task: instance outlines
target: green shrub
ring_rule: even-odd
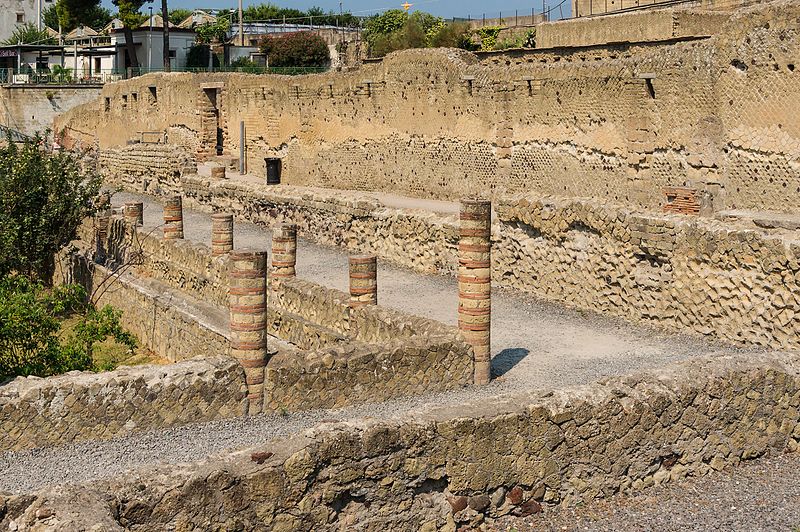
[[[321,36],[311,32],[295,32],[286,34],[266,36],[261,44],[261,51],[267,55],[269,67],[319,67],[326,66],[330,60],[330,52],[327,44]]]
[[[77,228],[85,217],[93,214],[101,183],[98,176],[87,176],[81,171],[77,157],[67,152],[50,152],[46,150],[43,140],[38,136],[19,145],[8,140],[0,149],[0,278],[12,273],[21,274],[47,283],[52,276],[54,255],[75,237]]]
[[[230,66],[237,71],[247,73],[253,73],[255,74],[264,73],[266,69],[263,66],[259,65],[250,59],[246,57],[241,57],[232,62]]]
[[[487,51],[495,49],[497,42],[497,38],[502,28],[498,26],[488,26],[477,29],[476,32],[480,39],[480,51]]]
[[[119,321],[120,313],[108,306],[98,310],[86,303],[86,291],[78,285],[67,285],[49,289],[23,276],[10,275],[0,279],[0,379],[21,375],[47,376],[74,370],[111,369],[106,367],[96,367],[93,360],[95,344],[112,337],[132,351],[136,344],[135,338],[122,329]],[[78,317],[70,335],[62,335],[62,321],[70,316]]]
[[[478,48],[471,42],[471,33],[469,24],[461,22],[455,23],[447,23],[443,19],[424,12],[418,11],[410,15],[400,10],[389,10],[380,15],[373,16],[365,22],[364,37],[369,47],[370,56],[383,56],[391,52],[411,48],[438,47],[455,47],[470,50]]]

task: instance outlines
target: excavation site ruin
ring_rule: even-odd
[[[800,1],[780,1],[715,8],[711,2],[544,23],[537,26],[537,48],[475,53],[451,48],[405,50],[349,68],[299,76],[228,73],[153,73],[103,85],[98,98],[57,115],[51,129],[60,144],[102,175],[107,208],[82,222],[76,239],[57,254],[54,283],[78,283],[121,312],[121,324],[164,363],[44,377],[18,377],[0,384],[0,528],[11,530],[260,530],[287,531],[356,530],[548,530],[548,515],[650,492],[782,454],[795,461],[800,448],[800,70]]]

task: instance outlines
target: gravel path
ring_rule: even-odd
[[[493,289],[492,344],[494,374],[514,383],[520,388],[546,388],[589,382],[605,376],[617,375],[660,366],[695,356],[729,352],[737,350],[694,335],[669,333],[646,326],[635,326],[618,319],[570,310],[515,291]],[[380,261],[379,266],[379,300],[381,304],[452,325],[457,325],[457,284],[455,278],[423,274]],[[343,249],[319,245],[301,238],[298,242],[298,277],[347,292],[348,275],[347,254]],[[234,240],[237,246],[271,249],[271,235],[267,228],[237,221]],[[184,209],[184,237],[196,242],[209,243],[211,228],[210,215]],[[135,200],[144,202],[145,228],[156,227],[162,221],[162,207],[150,196],[118,192],[113,199],[114,206]]]
[[[524,518],[503,518],[487,528],[489,532],[573,531],[634,532],[656,531],[671,532],[707,531],[712,532],[744,531],[753,532],[800,532],[800,454],[795,453],[759,459],[727,471],[651,489],[637,496],[629,497],[615,497],[606,501],[599,501],[582,508],[560,510]]]
[[[0,491],[28,491],[48,485],[104,478],[145,465],[193,461],[230,450],[259,445],[272,438],[293,433],[327,420],[344,420],[368,417],[386,419],[424,410],[428,406],[457,405],[468,401],[488,399],[507,392],[541,390],[592,382],[604,376],[618,375],[661,366],[694,356],[737,351],[691,335],[672,335],[647,327],[629,325],[622,320],[569,310],[523,294],[499,289],[493,292],[493,372],[498,376],[489,386],[469,388],[444,394],[434,394],[353,407],[336,411],[313,411],[282,416],[259,416],[178,427],[101,442],[84,442],[53,448],[0,454]],[[425,275],[383,263],[379,264],[379,287],[381,304],[456,325],[457,291],[455,278]],[[298,276],[328,286],[345,290],[347,286],[347,255],[344,250],[323,246],[301,239],[298,243]],[[184,211],[184,231],[186,239],[206,243],[210,237],[210,215],[188,210]],[[262,227],[245,223],[236,223],[236,245],[270,249],[270,232]],[[144,201],[145,228],[152,228],[161,223],[162,207],[151,197],[119,192],[112,201],[115,205],[134,200]]]

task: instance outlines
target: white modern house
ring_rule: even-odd
[[[133,40],[135,47],[135,51],[139,66],[143,71],[152,70],[163,70],[164,66],[163,57],[163,21],[160,15],[153,15],[133,32]],[[177,70],[186,67],[188,51],[195,42],[196,34],[193,29],[183,28],[170,23],[170,45],[169,50],[171,68]],[[128,55],[128,49],[123,28],[119,28],[111,30],[111,44],[116,50],[115,69],[122,71],[131,66],[132,62]]]

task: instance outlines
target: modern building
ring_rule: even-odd
[[[163,70],[164,66],[163,57],[163,18],[158,15],[153,15],[139,27],[133,31],[133,39],[137,61],[140,69],[144,71],[151,70]],[[172,69],[177,70],[186,67],[189,50],[196,40],[196,34],[193,29],[183,28],[170,23],[170,65]],[[128,54],[128,49],[125,38],[125,32],[121,27],[111,30],[111,43],[116,51],[115,69],[122,70],[131,67],[133,63]]]
[[[11,37],[14,31],[18,26],[29,23],[38,24],[43,10],[53,5],[56,0],[0,0],[0,42],[4,41]]]

